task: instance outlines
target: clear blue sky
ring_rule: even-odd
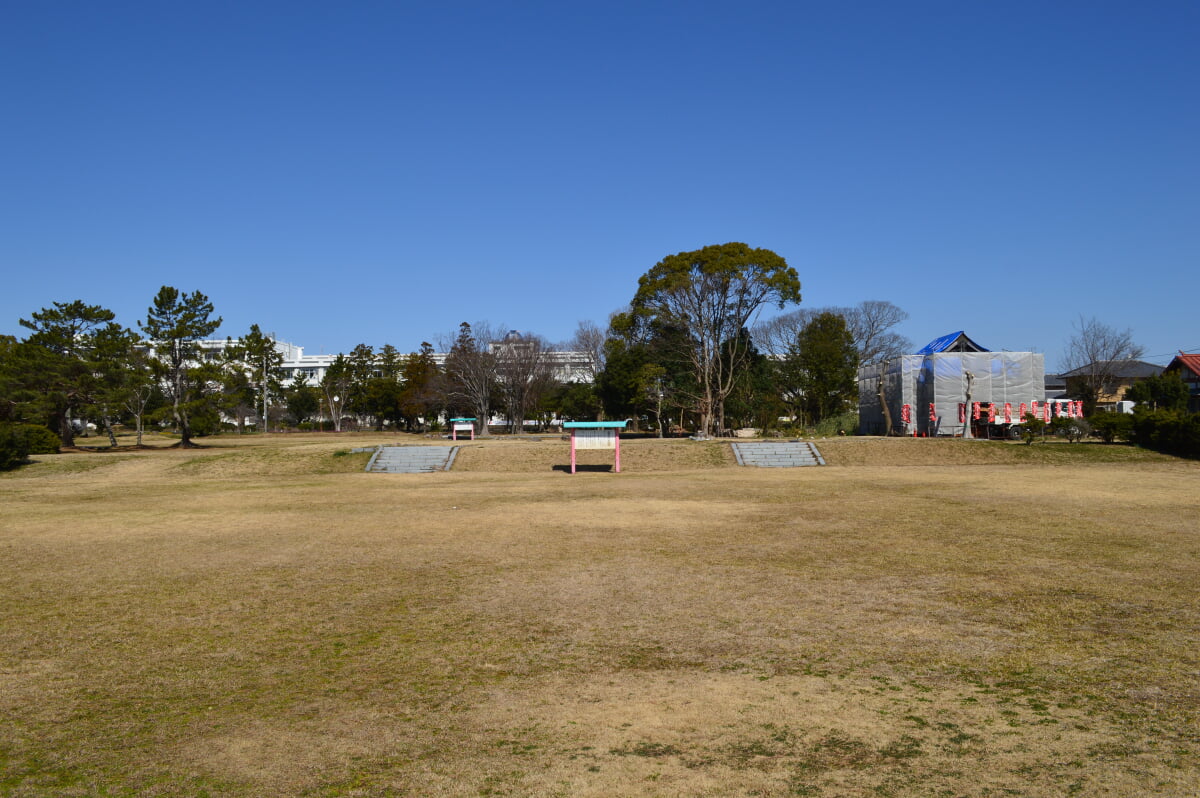
[[[225,320],[219,335],[239,335],[254,323],[316,353],[390,343],[407,352],[480,318],[562,341],[582,318],[600,322],[632,297],[638,277],[665,255],[733,240],[773,249],[799,271],[809,308],[888,299],[912,315],[901,331],[917,344],[961,328],[986,347],[1042,351],[1053,368],[1079,314],[1125,328],[1162,364],[1179,348],[1200,350],[1200,2],[813,3],[589,2],[289,2],[7,2],[0,14],[0,333],[22,335],[17,319],[57,301],[79,299],[111,308],[131,327],[163,283],[208,294]]]

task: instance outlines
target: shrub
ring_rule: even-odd
[[[1092,431],[1106,443],[1112,443],[1116,440],[1126,441],[1130,439],[1133,429],[1133,416],[1124,413],[1110,412],[1099,412],[1092,416],[1090,420]]]
[[[34,424],[14,424],[13,428],[14,432],[23,439],[28,454],[55,454],[59,452],[61,445],[61,439],[57,434],[45,427]]]
[[[219,411],[213,406],[203,406],[192,411],[189,418],[191,430],[194,436],[201,437],[215,434],[221,430],[221,421]]]
[[[858,411],[854,410],[824,419],[815,425],[815,435],[822,437],[836,436],[842,431],[849,435],[857,434],[859,423]]]
[[[1091,426],[1085,419],[1065,417],[1053,417],[1049,425],[1051,433],[1060,437],[1066,437],[1070,443],[1079,442],[1091,432]]]
[[[45,427],[33,424],[5,424],[0,424],[0,470],[8,470],[27,462],[30,454],[52,454],[58,453],[62,442],[57,435]]]
[[[9,470],[25,462],[28,456],[28,450],[24,440],[24,436],[18,432],[15,425],[7,424],[0,424],[0,470]]]
[[[1022,438],[1027,445],[1030,445],[1043,435],[1047,425],[1045,421],[1032,413],[1027,412],[1023,418],[1023,424],[1020,429]]]
[[[1132,439],[1136,445],[1170,454],[1192,458],[1200,458],[1200,413],[1186,413],[1164,410],[1134,412],[1133,420]]]

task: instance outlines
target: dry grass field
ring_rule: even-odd
[[[367,456],[346,451],[396,437],[365,435],[219,438],[208,449],[61,453],[0,478],[0,796],[1192,796],[1200,787],[1200,466],[1117,446],[1053,444],[1030,447],[971,441],[838,439],[821,443],[829,468],[762,470],[737,468],[725,443],[626,441],[621,475],[606,473],[611,453],[586,452],[593,470],[567,475],[565,442],[513,440],[465,443],[453,472],[412,475],[363,474]]]

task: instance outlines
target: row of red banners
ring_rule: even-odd
[[[1022,423],[1027,412],[1048,423],[1052,417],[1083,418],[1083,401],[1047,402],[1020,402],[1014,419],[1014,404],[1006,402],[1001,407],[994,403],[973,402],[971,407],[972,417],[976,421],[986,419],[988,423],[997,423],[998,419],[1002,419],[1002,423]],[[912,405],[904,404],[901,408],[901,421],[906,424],[913,423]],[[959,423],[966,423],[967,407],[965,403],[958,403]],[[935,403],[929,403],[929,422],[937,423]]]

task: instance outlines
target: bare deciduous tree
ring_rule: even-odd
[[[1118,330],[1092,317],[1085,319],[1081,314],[1078,320],[1072,324],[1075,333],[1067,342],[1065,359],[1066,373],[1075,372],[1074,376],[1079,377],[1077,398],[1082,399],[1091,408],[1102,395],[1114,393],[1117,383],[1117,373],[1127,361],[1138,359],[1144,355],[1145,348],[1135,343],[1130,329]]]
[[[588,382],[595,384],[597,376],[604,369],[604,345],[607,338],[606,331],[590,320],[584,320],[579,322],[575,333],[567,345],[570,350],[584,353],[587,358],[586,368],[588,373]]]
[[[909,318],[909,314],[891,302],[876,300],[866,300],[844,314],[848,328],[858,352],[860,363],[867,364],[875,363],[890,359],[912,350],[911,341],[892,329]]]
[[[448,403],[469,406],[475,415],[480,435],[487,435],[493,392],[496,386],[497,374],[496,358],[489,345],[495,337],[490,326],[485,322],[478,322],[474,327],[463,321],[449,349],[445,364]]]
[[[336,432],[341,432],[343,412],[343,408],[347,400],[353,380],[351,368],[344,355],[338,354],[331,365],[327,368],[317,387],[322,393]]]
[[[839,307],[799,309],[768,320],[754,327],[753,334],[755,343],[764,352],[781,357],[788,353],[801,333],[811,320],[825,313],[833,313],[844,318],[859,356],[859,362],[864,365],[883,361],[902,354],[911,349],[911,341],[892,330],[909,317],[907,313],[889,301],[867,300],[854,307]]]
[[[522,431],[524,420],[529,410],[534,407],[554,384],[554,367],[550,355],[551,349],[543,338],[530,334],[522,335],[514,330],[492,346],[499,390],[510,425],[510,432],[517,433]]]

